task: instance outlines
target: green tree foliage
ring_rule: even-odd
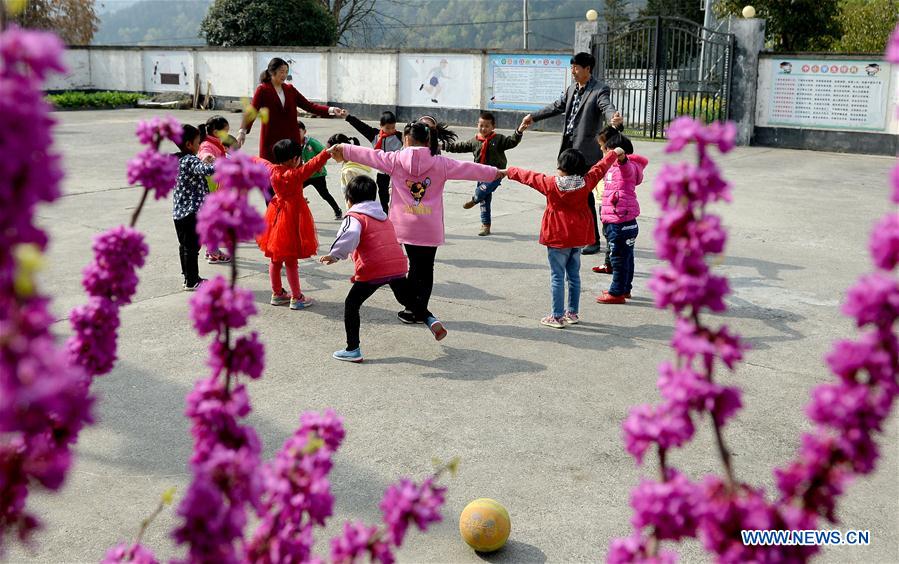
[[[804,51],[826,51],[842,36],[839,0],[754,0],[752,4],[757,12],[757,17],[766,19],[766,45],[777,51],[789,52]],[[743,8],[747,4],[747,0],[719,0],[715,7],[719,17],[738,16]],[[862,0],[867,3],[872,0]]]
[[[195,0],[183,2],[176,2],[165,0],[145,0],[102,16],[100,26],[93,40],[94,45],[130,45],[142,43],[160,45],[202,45],[206,43],[199,31],[201,23],[211,4],[212,0]]]
[[[895,0],[840,0],[840,20],[843,32],[842,38],[834,44],[833,49],[842,52],[883,52],[889,36],[899,19],[899,2]]]
[[[604,0],[602,15],[607,29],[611,31],[622,29],[631,19],[628,14],[627,8],[628,4],[627,0]]]
[[[209,45],[226,46],[274,45],[279,46],[323,46],[334,45],[337,40],[336,24],[330,13],[316,0],[281,0],[274,2],[267,0],[215,0],[201,25]]]
[[[654,16],[659,16],[678,17],[694,21],[701,24],[704,20],[704,14],[701,8],[701,0],[648,0],[645,7],[638,12],[641,17]],[[745,4],[746,0],[741,0]]]

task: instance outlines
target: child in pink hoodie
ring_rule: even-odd
[[[597,302],[605,304],[624,304],[631,294],[634,271],[634,244],[639,231],[636,219],[641,213],[636,193],[636,186],[642,183],[644,170],[649,160],[642,156],[633,154],[634,150],[631,141],[614,127],[608,127],[599,136],[601,148],[606,155],[618,148],[623,149],[625,154],[621,155],[605,175],[604,189],[600,214],[605,236],[609,243],[610,255],[612,267],[612,279],[609,290],[597,297]]]
[[[434,331],[434,323],[440,323],[427,308],[433,284],[433,270],[437,247],[444,243],[443,191],[447,180],[470,180],[488,182],[501,178],[495,167],[460,161],[435,154],[429,147],[431,130],[423,122],[405,126],[403,137],[405,149],[394,152],[385,152],[346,144],[333,147],[335,158],[341,158],[377,169],[391,176],[391,190],[389,217],[395,227],[398,241],[404,244],[409,261],[408,281],[411,296],[407,309],[398,313],[398,318],[405,323],[427,323]]]

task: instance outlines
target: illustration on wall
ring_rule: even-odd
[[[476,107],[477,103],[472,101],[478,96],[473,94],[474,82],[472,78],[476,67],[476,59],[468,55],[400,55],[400,105],[415,106],[468,107]]]

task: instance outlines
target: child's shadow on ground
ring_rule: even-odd
[[[482,351],[456,348],[444,345],[442,357],[436,360],[424,360],[419,358],[403,357],[392,357],[380,358],[364,361],[369,364],[408,364],[428,368],[438,368],[437,372],[422,373],[421,377],[432,378],[442,378],[454,380],[480,381],[493,379],[499,376],[514,374],[543,372],[547,369],[546,365],[504,356]]]

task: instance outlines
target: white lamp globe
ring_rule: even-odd
[[[586,12],[586,19],[591,22],[593,22],[597,20],[598,16],[597,10],[591,9]]]
[[[754,7],[750,5],[746,5],[742,10],[742,17],[749,19],[754,18],[756,14],[756,11]]]

